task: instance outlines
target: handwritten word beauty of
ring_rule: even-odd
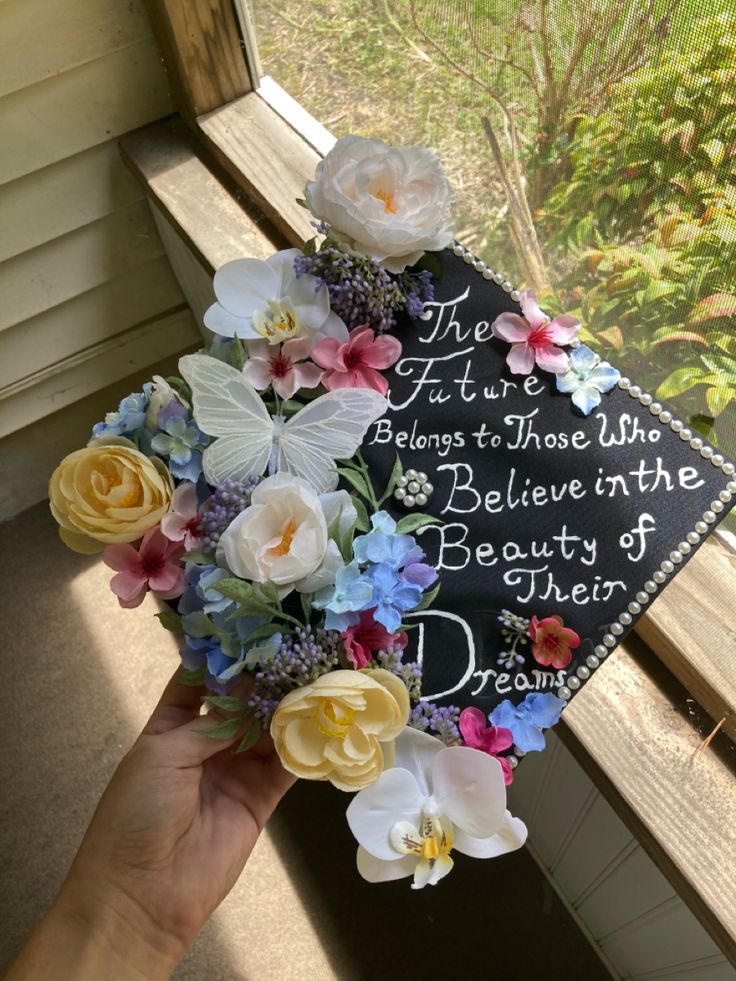
[[[599,410],[584,419],[574,414],[565,399],[563,413],[547,379],[533,375],[524,377],[504,375],[489,361],[490,327],[487,320],[460,323],[469,287],[450,301],[432,304],[432,319],[417,326],[417,341],[395,367],[389,394],[389,413],[372,426],[367,444],[394,448],[404,458],[420,455],[423,470],[432,470],[435,489],[431,511],[441,522],[419,530],[422,543],[442,574],[492,570],[518,603],[585,606],[622,599],[644,579],[641,569],[651,564],[663,494],[675,500],[705,484],[696,465],[669,462],[667,450],[661,445],[667,431],[653,418],[624,403],[603,400]],[[617,522],[576,520],[589,512],[616,514]]]

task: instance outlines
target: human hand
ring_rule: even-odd
[[[101,959],[110,975],[110,959],[120,961],[115,978],[167,978],[212,912],[233,887],[265,823],[294,778],[284,770],[266,733],[248,753],[235,755],[231,749],[242,733],[227,741],[209,739],[198,731],[212,725],[212,717],[199,716],[204,690],[179,684],[176,672],[139,739],[123,759],[103,795],[62,890],[47,918],[54,936],[84,936],[87,947],[99,942]],[[85,965],[65,974],[57,969],[53,975],[30,972],[21,955],[7,980],[41,977],[93,977]],[[89,951],[85,964],[97,963],[96,950]],[[49,924],[42,924],[37,933],[48,933]]]

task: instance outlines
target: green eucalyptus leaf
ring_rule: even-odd
[[[242,718],[238,717],[234,717],[222,721],[208,728],[196,730],[201,734],[213,739],[224,740],[229,740],[237,733],[242,724]]]
[[[397,524],[397,533],[404,534],[410,533],[422,527],[432,524],[440,523],[440,519],[433,516],[421,513],[412,513],[401,518]]]
[[[243,699],[236,696],[226,695],[206,695],[202,699],[206,704],[211,705],[229,713],[238,713],[242,715],[246,707],[246,703]]]
[[[422,600],[413,612],[417,612],[425,610],[433,603],[440,591],[441,585],[439,583],[431,590],[424,593]]]
[[[259,719],[253,717],[248,724],[242,739],[235,751],[236,754],[245,752],[252,748],[258,740],[261,732],[261,724]]]
[[[169,608],[167,608],[154,615],[166,630],[176,633],[183,633],[181,617],[177,612]]]

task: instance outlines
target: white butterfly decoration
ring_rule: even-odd
[[[182,357],[179,362],[180,371],[192,390],[194,418],[200,429],[216,439],[203,453],[203,467],[205,478],[212,486],[228,478],[241,480],[251,475],[284,471],[304,479],[320,494],[334,489],[339,479],[334,469],[335,460],[351,458],[362,443],[369,426],[386,412],[388,402],[381,394],[369,389],[339,389],[318,397],[285,422],[283,417],[270,415],[261,397],[237,369],[208,355],[194,354]]]

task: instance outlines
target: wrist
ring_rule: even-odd
[[[184,947],[157,927],[139,906],[122,891],[99,883],[92,886],[85,880],[77,879],[73,868],[49,913],[70,940],[80,959],[78,972],[71,976],[82,979],[112,976],[123,981],[167,981],[184,952]]]

